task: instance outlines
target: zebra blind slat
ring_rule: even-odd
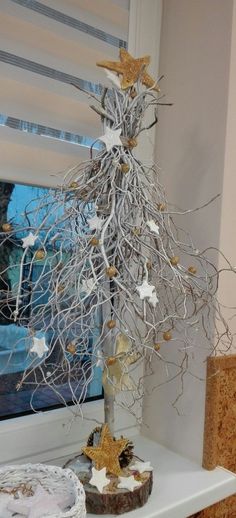
[[[0,128],[1,178],[45,185],[57,184],[59,179],[51,176],[89,157],[88,147],[95,138],[101,134],[101,125],[98,117],[89,107],[88,98],[72,86],[72,82],[91,92],[99,93],[99,82],[107,83],[104,71],[95,66],[96,61],[103,59],[117,59],[120,46],[126,45],[129,13],[127,0],[89,0],[85,2],[81,0],[42,0],[0,0]]]

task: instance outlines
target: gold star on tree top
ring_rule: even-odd
[[[108,472],[117,476],[119,476],[122,472],[119,461],[119,457],[122,452],[128,444],[128,439],[122,439],[114,440],[110,432],[108,425],[104,424],[102,429],[100,442],[98,446],[88,447],[82,448],[83,453],[95,462],[95,469],[100,470],[106,466]]]
[[[145,57],[134,59],[124,48],[120,48],[120,62],[106,61],[97,62],[97,66],[99,66],[118,73],[122,75],[121,88],[126,89],[134,85],[136,81],[140,78],[141,82],[148,88],[153,87],[153,89],[159,92],[161,90],[153,78],[147,73],[146,68],[150,62],[150,56],[143,56]]]

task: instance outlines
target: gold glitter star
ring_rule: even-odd
[[[159,92],[160,90],[159,86],[155,84],[155,80],[146,72],[146,68],[150,61],[150,56],[143,56],[145,57],[134,59],[124,48],[120,48],[120,62],[104,61],[98,62],[97,65],[98,66],[114,71],[122,75],[121,88],[126,89],[134,85],[134,83],[138,80],[139,76],[141,81],[146,87],[153,87],[153,89]]]
[[[86,447],[82,448],[83,453],[95,462],[95,469],[100,470],[106,466],[108,472],[117,476],[119,476],[122,472],[119,462],[119,457],[122,451],[124,450],[128,443],[128,439],[122,439],[114,440],[110,432],[108,425],[104,423],[102,430],[100,442],[98,446],[90,447]]]

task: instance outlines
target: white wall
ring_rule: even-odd
[[[229,246],[232,229],[231,222],[235,219],[231,179],[236,163],[233,129],[235,125],[235,114],[233,90],[229,88],[229,78],[234,74],[229,65],[235,68],[235,44],[231,54],[231,35],[233,0],[164,0],[160,57],[160,72],[166,76],[161,89],[166,92],[166,98],[174,103],[173,107],[161,109],[157,137],[157,161],[162,170],[162,181],[166,187],[168,198],[178,206],[184,208],[191,208],[201,205],[217,193],[222,192],[223,197],[206,209],[196,215],[182,219],[183,227],[191,232],[197,248],[202,249],[210,244],[217,247],[224,245],[236,265],[236,255]],[[184,393],[178,404],[179,415],[171,404],[182,389],[180,378],[163,386],[146,397],[144,405],[144,422],[143,432],[150,437],[181,453],[201,462],[204,419],[205,379],[205,366],[203,362],[208,352],[198,336],[195,344],[197,352],[190,353],[190,368],[197,378],[187,375],[184,381]],[[155,370],[155,381],[147,380],[146,388],[151,392],[153,386],[166,380],[166,374],[156,361]],[[165,354],[173,359],[177,353],[171,342],[165,346],[170,350]],[[231,204],[231,220],[228,214],[228,204]],[[225,290],[222,282],[221,294]],[[227,146],[225,140],[227,129]],[[213,259],[218,260],[217,253]]]

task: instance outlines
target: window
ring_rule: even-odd
[[[127,45],[129,2],[125,0],[103,0],[98,3],[93,1],[70,0],[66,2],[47,0],[40,2],[33,0],[7,0],[1,8],[1,45],[0,56],[1,86],[0,141],[1,162],[0,179],[4,180],[0,185],[1,222],[11,221],[18,230],[24,221],[25,206],[35,208],[32,199],[47,195],[45,187],[34,187],[26,184],[59,185],[66,169],[89,157],[89,148],[101,131],[100,118],[88,107],[88,97],[73,87],[71,83],[89,92],[100,94],[99,81],[104,82],[105,74],[95,66],[97,61],[103,59],[116,59],[120,47]],[[27,325],[37,305],[45,304],[50,294],[47,288],[47,260],[38,260],[30,270],[30,257],[25,257],[23,267],[23,280],[20,297],[21,325],[8,320],[14,307],[19,278],[19,264],[24,234],[17,230],[12,244],[6,240],[4,257],[0,258],[2,291],[8,284],[12,299],[9,307],[1,302],[0,329],[0,370],[1,376],[0,399],[0,418],[14,417],[35,410],[55,408],[60,402],[55,394],[43,385],[34,393],[34,386],[28,377],[29,384],[23,385],[20,391],[16,392],[22,373],[30,364],[29,350],[30,338],[27,334]],[[90,398],[101,397],[101,373],[99,368],[97,377],[90,383],[88,394]],[[43,270],[43,281],[39,287],[37,295],[32,297],[30,284],[41,276]],[[66,383],[61,386],[61,397],[67,401],[72,397]],[[47,340],[56,343],[56,330],[49,330]],[[33,223],[37,225],[43,216],[43,208]],[[40,337],[40,328],[33,330]],[[93,344],[93,332],[88,340]],[[89,361],[85,356],[82,361]]]

